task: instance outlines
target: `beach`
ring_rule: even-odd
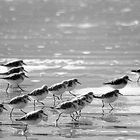
[[[133,69],[139,69],[140,61],[140,43],[139,39],[140,29],[140,20],[139,13],[140,3],[138,0],[134,1],[130,0],[49,0],[0,0],[0,65],[17,59],[22,59],[27,65],[24,66],[28,73],[29,78],[25,79],[20,85],[26,92],[22,92],[16,88],[9,88],[8,95],[5,92],[7,84],[5,80],[0,79],[0,103],[7,101],[16,96],[29,93],[36,88],[46,85],[49,87],[52,85],[71,78],[76,78],[82,83],[72,92],[77,95],[93,91],[92,92],[96,95],[101,95],[113,90],[113,89],[108,86],[104,86],[103,83],[113,79],[128,75],[132,82],[128,82],[127,86],[119,91],[124,95],[119,97],[118,100],[112,104],[114,110],[110,111],[110,106],[106,104],[103,113],[101,100],[95,98],[93,102],[82,110],[82,116],[78,122],[72,122],[70,116],[65,114],[60,118],[58,127],[55,126],[55,121],[58,115],[59,114],[48,108],[53,105],[53,98],[51,92],[44,101],[45,106],[44,110],[49,116],[47,123],[43,121],[37,125],[30,126],[26,136],[23,133],[24,125],[18,124],[14,121],[11,121],[9,115],[11,109],[8,105],[4,106],[9,110],[3,112],[0,117],[0,139],[7,140],[9,139],[14,140],[22,139],[35,140],[43,140],[47,139],[58,140],[71,138],[76,140],[80,139],[83,140],[87,139],[102,140],[106,139],[111,140],[140,140],[140,122],[139,118],[140,112],[140,83],[136,83],[138,76],[130,71]],[[13,119],[20,117],[24,114],[23,113],[15,109]],[[73,98],[73,97],[67,92],[63,94],[63,101]],[[33,100],[25,109],[26,113],[33,110]],[[0,73],[8,71],[5,67],[0,66]],[[37,104],[38,109],[42,108],[42,104]]]

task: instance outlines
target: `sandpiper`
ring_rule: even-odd
[[[107,93],[102,95],[103,96],[94,96],[94,98],[98,98],[102,100],[103,106],[102,104],[102,109],[104,107],[104,103],[108,103],[110,105],[111,109],[114,109],[111,104],[113,102],[117,100],[120,93],[121,96],[122,94],[118,91],[120,90],[114,90],[112,91]]]
[[[78,96],[72,99],[72,101],[76,102],[77,100],[78,106],[76,113],[77,114],[76,118],[79,118],[81,115],[81,110],[86,106],[90,104],[93,100],[95,96],[93,93],[94,92],[88,92],[88,93],[81,95]]]
[[[8,75],[16,73],[23,72],[23,71],[28,72],[23,68],[25,67],[20,66],[18,67],[14,67],[10,69],[9,70],[9,71],[2,73],[0,73],[0,75]]]
[[[104,85],[108,85],[113,88],[116,89],[121,89],[125,87],[127,85],[128,81],[131,81],[127,75],[125,76],[124,76],[121,78],[119,78],[115,80],[109,82],[105,82]]]
[[[71,116],[72,120],[75,120],[73,116],[73,113],[76,112],[78,107],[76,102],[74,103],[71,101],[66,101],[64,102],[63,102],[57,105],[55,108],[59,113],[58,118],[56,120],[56,124],[58,124],[58,120],[59,120],[61,115],[64,114],[70,114],[70,118]]]
[[[26,124],[26,129],[25,127],[24,133],[27,129],[27,125],[35,125],[41,122],[42,119],[43,121],[43,118],[48,118],[48,115],[43,112],[45,111],[41,110],[35,110],[37,111],[32,111],[28,113],[20,118],[16,119],[16,121],[18,121],[22,122]]]
[[[60,112],[58,118],[56,120],[56,124],[57,124],[60,117],[63,113],[66,114],[70,114],[71,118],[76,121],[76,118],[75,120],[74,115],[75,111],[78,115],[78,112],[76,111],[80,111],[79,114],[80,116],[81,114],[81,110],[87,105],[92,102],[93,98],[93,92],[90,92],[84,95],[81,95],[81,97],[79,96],[80,97],[76,97],[68,101],[63,102],[56,106],[55,109],[59,111]]]
[[[137,80],[138,83],[140,79],[140,69],[136,69],[138,70],[131,70],[131,72],[133,72],[139,75],[138,79]]]
[[[9,106],[13,108],[12,109],[10,113],[10,117],[12,117],[13,110],[16,109],[20,109],[24,114],[25,112],[21,109],[23,109],[27,106],[28,102],[28,101],[32,101],[30,100],[28,95],[20,95],[22,96],[18,96],[11,99],[10,102],[4,104],[6,104],[11,105]]]
[[[54,107],[55,105],[56,100],[55,97],[56,97],[60,100],[61,99],[62,101],[62,95],[66,90],[67,87],[66,87],[65,83],[58,83],[54,85],[52,85],[52,86],[48,88],[48,92],[49,91],[53,94],[54,102]]]
[[[35,109],[35,101],[36,101],[44,105],[43,101],[42,103],[41,101],[45,99],[47,97],[48,93],[48,86],[44,85],[40,88],[35,89],[30,93],[27,95],[32,98],[34,101],[34,111]]]
[[[9,111],[3,106],[5,105],[1,104],[0,104],[0,116],[3,112],[3,110]]]
[[[84,100],[86,101],[86,105],[90,104],[93,100],[95,96],[93,93],[94,92],[89,92],[83,95],[83,101],[85,96],[86,99]]]
[[[24,60],[14,60],[14,61],[6,63],[7,64],[1,64],[1,66],[4,66],[8,68],[22,66],[23,65],[27,65],[22,61]]]
[[[80,117],[81,115],[81,111],[86,105],[86,97],[82,96],[81,95],[81,99],[80,97],[78,98],[73,99],[72,101],[75,105],[76,102],[77,105],[77,107],[76,112],[75,110],[77,117],[76,115],[76,119]]]
[[[25,91],[18,85],[23,82],[25,77],[28,78],[30,77],[26,76],[27,75],[23,72],[19,72],[21,73],[15,73],[11,75],[9,75],[5,77],[0,78],[1,79],[3,79],[7,81],[8,83],[6,90],[6,93],[9,87],[9,85],[15,85],[15,83],[18,87],[19,88],[23,91]]]
[[[77,80],[79,79],[68,79],[70,80],[66,80],[62,82],[65,83],[67,88],[66,91],[69,91],[69,93],[73,95],[73,96],[77,96],[71,92],[73,90],[76,88],[77,84],[82,84]]]

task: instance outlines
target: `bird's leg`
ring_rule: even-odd
[[[110,103],[109,104],[113,111],[113,109],[114,109]]]
[[[26,91],[24,90],[17,84],[18,88],[22,90],[22,91]]]
[[[37,100],[37,102],[42,104],[44,106],[46,105],[42,102]]]
[[[102,111],[102,117],[105,115],[104,110],[103,108]]]
[[[62,114],[61,112],[56,120],[56,124],[58,124],[58,119],[59,121],[61,114],[62,116],[63,111]]]
[[[104,108],[104,101],[102,99],[103,106],[102,104],[102,108]]]
[[[36,107],[35,103],[35,99],[34,102],[34,112],[35,110],[35,105]]]
[[[23,112],[24,114],[28,114],[26,112],[21,109],[20,108],[21,112]]]
[[[62,100],[62,93],[60,96],[60,100]]]
[[[53,96],[54,102],[54,106],[55,108],[55,103],[56,101],[54,93]]]
[[[12,117],[12,113],[14,109],[13,107],[10,113],[10,119]]]
[[[76,119],[79,118],[79,112],[77,111],[75,112],[77,116],[76,115]]]
[[[78,111],[80,112],[76,111],[76,116],[77,114],[76,119],[79,119],[81,116],[81,110]]]
[[[103,103],[102,108],[102,116],[104,116],[104,108],[103,110],[104,106],[104,101],[102,99],[102,105]]]
[[[140,77],[139,75],[137,82],[139,82],[140,78]]]
[[[74,96],[75,96],[77,95],[73,94],[70,90],[69,93]]]
[[[28,125],[27,123],[26,126],[24,130],[24,133],[27,131]]]
[[[81,110],[79,110],[79,117],[77,118],[81,117]]]
[[[114,109],[110,109],[109,113],[111,113],[113,110]]]
[[[72,115],[71,113],[70,116],[72,118],[72,122],[73,120],[76,121],[77,121],[74,117],[73,113]]]
[[[9,82],[6,89],[6,93],[9,93],[7,91],[9,87]]]

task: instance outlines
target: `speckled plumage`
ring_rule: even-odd
[[[16,67],[24,65],[27,65],[22,61],[24,60],[14,60],[14,61],[6,63],[7,64],[1,64],[1,66],[10,67]]]

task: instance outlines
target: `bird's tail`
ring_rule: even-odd
[[[131,70],[131,72],[137,72],[137,70]]]
[[[93,95],[94,98],[102,99],[102,96],[99,96]]]
[[[4,77],[0,77],[0,79],[6,79]]]
[[[16,121],[21,121],[21,120],[17,118],[17,119],[14,120]]]
[[[7,72],[3,73],[0,73],[0,75],[7,75]]]
[[[107,85],[111,83],[109,82],[104,82],[103,85]]]

